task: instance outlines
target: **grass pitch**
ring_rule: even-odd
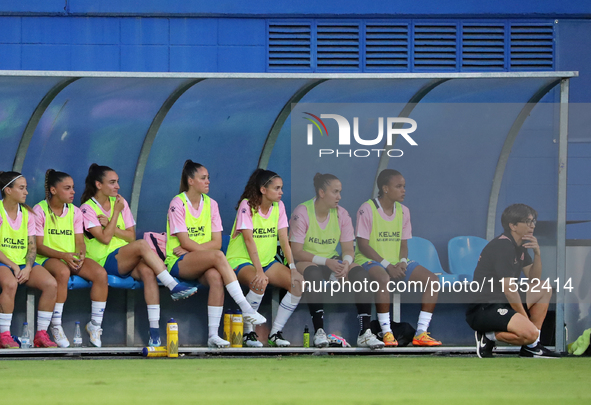
[[[503,356],[492,359],[480,359],[472,357],[407,356],[353,357],[319,356],[282,356],[269,358],[221,358],[54,360],[45,361],[13,360],[0,361],[0,396],[2,404],[33,403],[56,404],[183,404],[187,403],[282,404],[391,404],[395,403],[418,404],[496,404],[502,403],[537,404],[578,404],[591,402],[591,358],[531,359]]]

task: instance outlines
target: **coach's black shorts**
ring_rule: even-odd
[[[490,304],[481,304],[471,305],[466,314],[466,321],[473,330],[481,332],[506,332],[508,324],[511,319],[517,312],[513,309],[509,303],[492,303]]]

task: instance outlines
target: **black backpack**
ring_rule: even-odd
[[[415,335],[416,331],[409,323],[405,322],[398,323],[391,321],[391,328],[394,336],[398,342],[398,347],[402,347],[406,346],[411,343]],[[382,333],[381,332],[381,328],[377,320],[373,320],[370,325],[372,333],[373,333],[381,340]]]

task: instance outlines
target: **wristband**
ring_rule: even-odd
[[[407,263],[407,258],[401,258],[400,261],[401,262]]]
[[[315,255],[313,258],[312,262],[318,265],[326,265],[327,258]]]
[[[379,263],[385,268],[386,268],[391,264],[388,260],[384,259]]]
[[[349,255],[345,255],[343,258],[343,261],[347,261],[350,264],[354,263],[353,262],[353,258]]]
[[[289,266],[290,269],[292,270],[296,270],[296,267],[294,263],[290,263]]]

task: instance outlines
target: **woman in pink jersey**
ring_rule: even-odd
[[[315,198],[298,205],[294,211],[290,221],[290,240],[297,268],[311,288],[306,292],[306,299],[315,331],[313,342],[315,347],[327,347],[329,343],[324,328],[324,310],[322,289],[326,280],[338,282],[338,278],[348,278],[349,282],[368,286],[368,274],[362,267],[354,263],[354,231],[351,219],[347,211],[340,205],[342,185],[335,175],[317,173],[314,177]],[[375,337],[370,328],[372,293],[366,289],[361,289],[355,295],[360,330],[357,341],[358,346],[373,349],[383,348],[384,344]],[[342,250],[342,261],[336,250],[339,242]]]
[[[50,331],[55,342],[61,347],[69,347],[69,342],[62,327],[62,316],[64,304],[67,298],[68,290],[68,283],[71,275],[77,275],[93,283],[90,290],[91,304],[91,321],[87,323],[86,328],[90,338],[90,343],[96,347],[101,347],[102,322],[108,294],[107,273],[98,263],[91,259],[86,258],[86,246],[84,240],[82,211],[72,204],[75,195],[73,178],[67,174],[50,169],[46,171],[45,182],[45,189],[46,199],[34,207],[36,218],[37,263],[43,266],[55,277],[58,284],[57,298],[52,317]],[[64,246],[68,246],[70,251],[64,250]],[[45,239],[46,232],[49,239]],[[68,211],[73,210],[73,214]]]
[[[187,159],[182,170],[179,194],[171,201],[168,213],[167,230],[167,257],[165,262],[172,276],[187,280],[198,280],[202,284],[209,286],[208,311],[208,347],[230,347],[230,342],[219,337],[218,332],[223,311],[224,295],[224,286],[242,310],[244,322],[256,324],[266,323],[266,319],[252,308],[246,299],[234,272],[221,249],[222,243],[222,225],[217,202],[208,196],[210,180],[208,170],[202,165]]]
[[[293,260],[288,238],[288,221],[283,202],[281,202],[283,182],[280,176],[270,170],[256,169],[250,177],[236,208],[238,212],[233,229],[227,255],[229,263],[235,270],[241,284],[249,287],[250,290],[246,297],[250,305],[257,311],[268,283],[286,289],[287,293],[281,302],[268,339],[269,346],[289,346],[290,342],[282,338],[282,329],[301,299],[301,282],[303,278],[297,271]],[[263,347],[250,323],[244,323],[244,347]],[[278,239],[289,264],[289,268],[274,259],[277,248]]]
[[[0,287],[2,291],[0,295],[0,348],[18,348],[18,344],[12,339],[10,332],[15,296],[18,285],[22,285],[41,290],[41,295],[38,301],[37,331],[34,338],[34,347],[58,347],[55,343],[51,341],[47,332],[51,319],[57,292],[57,283],[50,273],[43,267],[35,263],[36,253],[35,226],[35,216],[33,210],[25,203],[28,192],[26,180],[19,172],[0,172],[0,187],[2,199],[0,203]]]
[[[198,290],[194,287],[182,286],[175,281],[160,258],[151,249],[145,240],[136,240],[134,219],[127,202],[119,193],[119,177],[113,169],[92,163],[85,181],[85,189],[82,195],[82,203],[81,209],[83,214],[87,251],[87,255],[103,266],[109,275],[121,277],[131,277],[144,282],[144,296],[147,304],[150,327],[149,346],[160,346],[159,324],[160,314],[158,279],[170,290],[173,300],[187,298]]]

